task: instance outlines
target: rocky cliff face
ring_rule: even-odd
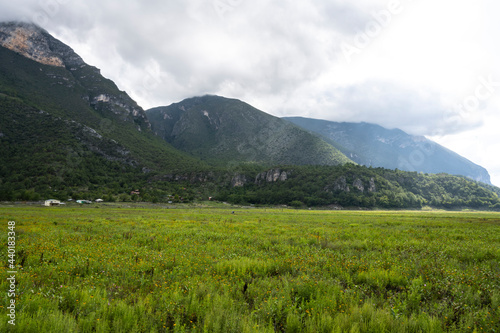
[[[71,48],[50,35],[47,31],[33,24],[14,22],[0,23],[0,46],[10,50],[39,63],[52,67],[40,68],[40,72],[50,79],[50,85],[61,85],[74,90],[84,89],[81,93],[81,99],[94,109],[102,113],[109,111],[116,115],[120,120],[134,122],[138,131],[151,128],[151,126],[143,109],[124,92],[119,90],[113,82],[103,77],[98,69],[85,63],[81,57]]]
[[[348,180],[345,176],[341,176],[332,184],[328,184],[325,188],[325,192],[347,192],[347,193],[351,192],[351,188],[349,185]],[[352,188],[354,188],[363,193],[366,191],[371,192],[377,192],[377,189],[374,178],[371,178],[368,183],[363,182],[360,178],[355,178],[352,184]]]
[[[33,60],[43,64],[58,67],[79,66],[84,65],[83,60],[70,48],[52,37],[48,32],[37,26],[32,24],[28,24],[11,22],[12,23],[5,23],[0,25],[0,45]]]
[[[257,175],[255,181],[256,184],[259,184],[263,182],[268,182],[268,183],[280,181],[284,181],[288,180],[290,173],[291,172],[283,171],[280,169],[273,169],[266,172],[263,172]]]
[[[234,187],[242,187],[247,183],[247,179],[245,175],[238,174],[234,176],[231,181],[231,186]]]

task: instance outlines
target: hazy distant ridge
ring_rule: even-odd
[[[422,136],[416,136],[410,135],[399,129],[387,129],[375,124],[337,122],[299,117],[289,117],[285,119],[309,131],[316,133],[332,144],[354,161],[362,165],[428,173],[446,173],[454,175],[461,175],[491,185],[489,174],[487,170],[452,151]]]

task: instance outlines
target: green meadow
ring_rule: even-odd
[[[2,249],[0,254],[1,332],[322,332],[500,332],[500,213],[464,212],[336,211],[191,206],[173,209],[156,205],[131,205],[49,207],[0,206],[0,230]],[[8,221],[16,221],[16,326],[8,323],[9,260],[7,246]]]

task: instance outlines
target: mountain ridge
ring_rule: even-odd
[[[335,165],[353,162],[340,152],[316,136],[312,135],[298,127],[255,108],[240,100],[211,95],[206,95],[187,99],[169,106],[150,109],[146,111],[154,132],[178,149],[189,153],[204,160],[214,162],[237,162],[260,163],[267,165],[279,164],[298,165]]]
[[[119,90],[115,83],[101,76],[99,68],[86,64],[80,56],[75,53],[73,49],[53,37],[45,30],[33,24],[9,22],[0,25],[0,45],[26,58],[45,66],[45,74],[58,82],[50,84],[57,84],[72,88],[82,88],[86,90],[81,97],[96,109],[104,106],[115,114],[138,125],[138,130],[146,129],[150,127],[143,109],[124,92]],[[24,79],[24,68],[17,68],[17,72],[10,75],[12,81]],[[38,69],[43,72],[43,66]],[[30,72],[27,76],[32,77]],[[40,99],[36,103],[41,103]]]
[[[410,135],[399,129],[387,129],[379,125],[364,122],[360,123],[338,122],[300,117],[285,117],[285,119],[303,128],[319,135],[356,162],[362,165],[436,174],[441,173],[446,173],[454,175],[461,175],[491,185],[490,176],[487,170],[452,151],[422,136]]]

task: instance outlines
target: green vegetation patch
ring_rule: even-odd
[[[2,242],[6,245],[7,221],[16,221],[17,306],[16,329],[20,332],[346,332],[500,332],[500,215],[496,213],[406,212],[346,212],[263,209],[234,210],[215,208],[165,209],[158,205],[125,205],[76,207],[0,207],[0,224],[4,229]],[[7,275],[8,251],[3,246],[0,257],[2,277]],[[8,332],[13,328],[2,319],[0,331]],[[1,279],[0,288],[8,291],[8,280]],[[1,306],[5,309],[8,300],[5,292]]]

